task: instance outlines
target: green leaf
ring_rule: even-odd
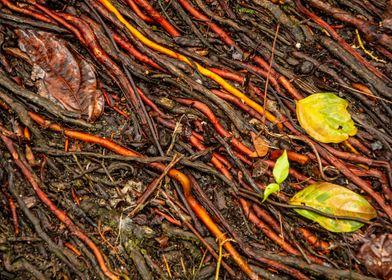
[[[348,102],[332,93],[316,93],[305,98],[297,102],[296,107],[297,118],[301,126],[311,137],[320,142],[325,143],[339,143],[348,139],[348,137],[356,134],[357,130],[351,117],[351,116],[347,110]]]
[[[321,182],[309,186],[297,193],[289,202],[290,205],[305,205],[316,209],[328,214],[343,216],[356,217],[369,220],[377,216],[376,210],[372,207],[366,199],[352,191],[344,187],[326,182]],[[332,232],[351,232],[360,228],[363,224],[355,221],[332,219],[307,210],[299,209],[295,209],[296,212],[305,217],[318,223],[323,227]]]
[[[264,194],[262,202],[263,202],[273,193],[280,191],[280,187],[279,184],[275,183],[272,183],[268,185],[264,191]]]
[[[280,184],[286,179],[289,173],[289,163],[287,154],[286,150],[285,150],[282,155],[278,158],[275,165],[273,169],[273,175],[277,183]]]

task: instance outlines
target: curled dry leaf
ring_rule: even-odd
[[[40,165],[39,161],[37,161],[31,148],[30,145],[26,145],[25,150],[25,155],[26,159],[30,166],[35,167]]]
[[[392,279],[392,234],[383,234],[377,237],[373,237],[369,240],[364,243],[359,251],[357,256],[360,261],[365,265],[369,272],[381,279]]]
[[[19,38],[19,48],[28,55],[33,64],[32,80],[36,80],[39,94],[59,104],[67,110],[87,115],[89,120],[95,120],[102,114],[104,106],[104,98],[102,93],[97,87],[97,79],[92,65],[87,62],[68,48],[66,42],[52,34],[42,31],[24,30],[20,29],[15,31]]]
[[[268,143],[255,133],[254,132],[250,132],[251,134],[252,140],[255,150],[250,156],[253,157],[261,157],[265,156],[268,152],[269,148]]]

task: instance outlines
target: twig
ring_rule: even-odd
[[[115,280],[120,279],[108,268],[100,251],[89,237],[83,233],[79,227],[70,219],[66,213],[58,208],[57,207],[42,190],[38,182],[38,179],[30,170],[20,159],[19,155],[10,139],[0,134],[0,136],[7,148],[11,154],[15,162],[31,185],[39,198],[53,213],[59,220],[63,223],[79,238],[93,251],[101,269],[105,275],[109,278]]]
[[[46,242],[50,251],[51,251],[63,262],[82,279],[84,279],[82,272],[77,268],[75,263],[67,258],[57,244],[56,245],[42,228],[39,220],[29,209],[23,200],[21,195],[14,184],[14,180],[15,172],[8,163],[5,168],[8,170],[8,188],[9,192],[13,195],[17,202],[24,215],[29,219],[33,226],[35,231],[40,238]]]
[[[169,171],[171,169],[183,158],[183,155],[181,155],[175,154],[172,160],[165,168],[161,175],[156,179],[155,179],[151,182],[143,193],[141,197],[136,201],[136,206],[128,215],[128,217],[133,217],[146,205],[144,205],[147,200],[159,187],[162,181]]]

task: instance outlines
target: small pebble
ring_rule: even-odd
[[[236,60],[242,61],[243,57],[243,53],[238,51],[236,51],[232,54],[232,58]]]
[[[382,141],[377,141],[372,143],[371,142],[371,147],[373,151],[380,150],[384,147],[383,146],[381,142]]]
[[[314,67],[314,64],[311,62],[307,60],[303,60],[296,68],[296,72],[300,74],[309,74],[313,71]]]

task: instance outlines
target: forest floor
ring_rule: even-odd
[[[0,279],[359,279],[392,279],[392,0],[248,0],[89,0],[77,1],[55,0],[0,0]],[[305,103],[309,96],[320,98],[313,103]]]

